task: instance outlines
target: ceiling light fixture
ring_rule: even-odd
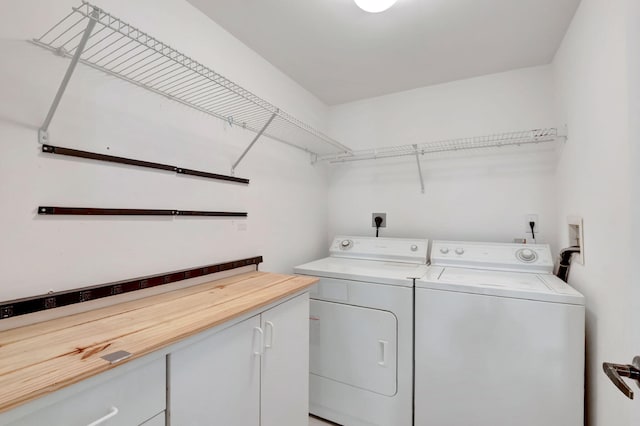
[[[397,0],[354,0],[357,6],[366,11],[372,13],[377,13],[382,12],[388,9],[395,4]]]

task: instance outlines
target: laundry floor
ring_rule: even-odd
[[[316,417],[310,416],[309,417],[309,426],[332,426],[330,425],[336,426],[337,424],[320,419]]]

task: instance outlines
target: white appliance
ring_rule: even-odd
[[[413,421],[413,279],[425,274],[426,268],[428,240],[357,237],[336,237],[330,248],[330,257],[295,267],[295,273],[320,277],[320,281],[311,291],[310,314],[310,413],[345,426],[377,425],[382,426],[411,426]]]
[[[553,262],[548,245],[531,245],[434,241],[431,251],[431,266],[424,277],[415,281],[415,426],[422,426],[583,426],[584,369],[584,299],[582,295],[552,274]]]

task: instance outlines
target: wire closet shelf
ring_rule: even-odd
[[[79,62],[176,101],[195,109],[256,133],[256,137],[263,135],[308,152],[316,156],[352,152],[349,148],[287,113],[202,64],[148,34],[95,6],[85,1],[78,7],[74,7],[70,13],[33,42],[62,56],[73,57],[79,53]]]
[[[546,128],[524,131],[512,132],[481,136],[446,140],[417,144],[385,147],[374,149],[358,150],[347,153],[331,154],[320,157],[319,160],[331,163],[336,163],[408,156],[416,156],[446,152],[505,147],[552,142],[565,138],[556,128]]]

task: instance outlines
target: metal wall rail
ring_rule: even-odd
[[[241,127],[306,151],[316,156],[334,153],[350,153],[351,149],[278,108],[212,70],[135,27],[89,3],[84,2],[33,42],[72,60],[58,92],[40,132],[40,143],[49,143],[48,127],[77,63],[82,63],[183,104]]]
[[[245,212],[206,211],[181,210],[167,209],[136,209],[114,208],[98,208],[76,207],[40,206],[38,209],[38,215],[78,215],[101,216],[194,216],[217,217],[246,217],[249,215]]]
[[[214,264],[176,271],[141,277],[110,283],[97,285],[32,297],[7,301],[0,301],[0,320],[8,318],[54,308],[83,302],[168,284],[175,282],[248,266],[255,265],[257,270],[259,263],[263,262],[262,255],[250,258],[242,259],[229,262]]]
[[[46,144],[42,146],[42,152],[47,153],[74,157],[121,164],[167,171],[170,171],[181,174],[238,183],[245,184],[249,184],[249,179],[200,171],[184,168],[177,166],[170,165],[120,157],[73,149],[54,146]]]
[[[319,157],[318,161],[325,161],[332,164],[408,156],[416,157],[422,194],[425,192],[424,182],[420,160],[420,156],[439,153],[509,147],[554,142],[560,140],[566,140],[566,132],[560,133],[556,127],[530,130],[504,133],[475,137],[452,139],[419,144],[394,146],[354,151],[350,153],[328,155]]]

